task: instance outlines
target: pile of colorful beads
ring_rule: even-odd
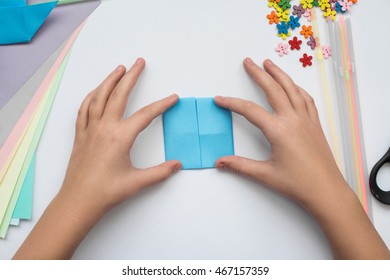
[[[310,24],[312,20],[312,9],[317,8],[321,10],[323,16],[328,20],[334,21],[338,13],[344,14],[351,11],[352,5],[356,4],[359,0],[299,0],[299,5],[292,5],[290,0],[268,0],[268,7],[273,8],[270,14],[266,16],[270,25],[275,25],[277,30],[277,36],[285,40],[290,37],[295,30],[300,30],[299,34],[298,36],[294,36],[287,44],[280,42],[275,49],[279,54],[281,56],[288,54],[290,50],[301,50],[302,40],[305,39],[307,44],[310,48],[312,50],[316,49],[317,45],[313,32],[313,28]],[[304,67],[311,66],[313,57],[306,53],[299,59],[303,66]],[[325,59],[329,58],[332,54],[330,46],[324,46],[321,46],[323,56]],[[306,25],[301,24],[302,18],[306,18]],[[302,36],[301,40],[297,38],[300,34]]]

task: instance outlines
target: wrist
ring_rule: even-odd
[[[69,223],[73,225],[75,229],[79,230],[81,234],[85,234],[89,232],[96,223],[104,216],[105,210],[103,207],[97,207],[96,204],[92,197],[88,199],[83,198],[82,194],[75,194],[62,189],[53,200],[51,204],[62,217],[64,219]]]
[[[329,181],[323,180],[320,184],[322,185],[317,188],[320,191],[307,196],[301,203],[304,208],[316,219],[320,221],[325,219],[329,216],[336,214],[334,212],[342,211],[341,209],[347,205],[359,203],[358,199],[352,190],[342,177],[341,179]]]

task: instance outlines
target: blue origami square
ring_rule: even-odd
[[[176,105],[165,112],[163,116],[165,155],[166,160],[177,160],[181,161],[184,169],[190,169],[213,168],[217,159],[223,156],[230,155],[234,155],[234,148],[232,126],[232,117],[231,112],[216,105],[213,98],[181,98]]]

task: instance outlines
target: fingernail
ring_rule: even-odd
[[[177,172],[181,170],[182,166],[182,165],[178,163],[178,164],[175,165],[174,172]]]
[[[218,166],[215,166],[219,169],[225,169],[225,164],[222,162],[216,165]]]
[[[274,65],[274,64],[270,59],[266,59],[264,63],[264,64],[268,65],[272,66],[270,65]]]
[[[214,103],[219,106],[219,104],[223,103],[223,97],[221,96],[215,96],[214,99]]]
[[[142,59],[144,58],[138,58],[135,63],[137,65],[141,64],[144,60]]]
[[[121,71],[123,68],[123,67],[124,66],[121,65],[117,66],[118,67],[114,70],[117,72]]]
[[[250,58],[246,58],[245,61],[247,64],[252,64],[253,66],[254,63],[252,59]]]

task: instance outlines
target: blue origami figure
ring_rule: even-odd
[[[165,155],[167,160],[177,160],[181,161],[183,169],[193,169],[214,168],[217,159],[223,156],[234,155],[234,149],[232,125],[232,116],[231,112],[216,105],[213,98],[181,98],[176,105],[165,112],[163,116],[164,137]]]
[[[46,19],[52,10],[56,5],[58,1],[49,2],[30,5],[27,5],[26,0],[0,0],[0,45],[22,43],[30,42],[34,36]]]

